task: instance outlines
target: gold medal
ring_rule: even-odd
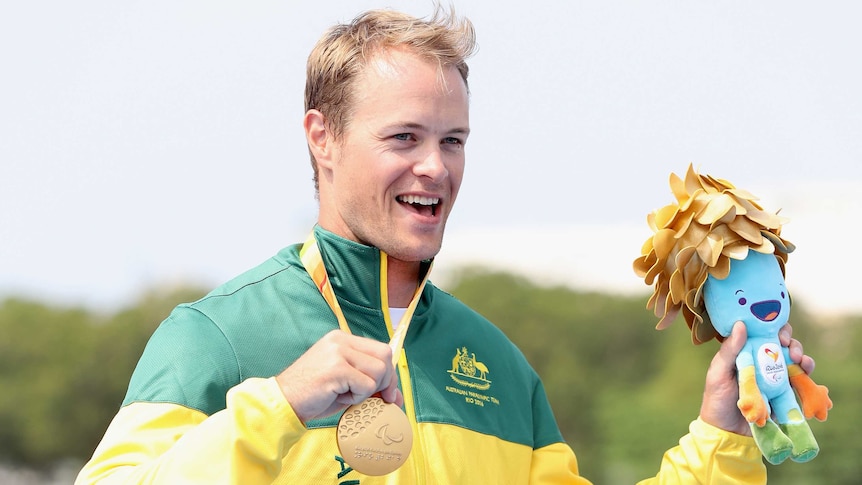
[[[377,476],[388,474],[403,465],[411,452],[413,436],[409,420],[400,407],[376,397],[371,397],[360,403],[349,407],[339,420],[337,432],[337,442],[341,455],[351,468],[366,475]]]

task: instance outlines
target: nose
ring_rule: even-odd
[[[426,152],[420,156],[418,161],[414,166],[413,170],[416,175],[422,177],[427,177],[436,183],[442,182],[448,176],[449,171],[445,163],[444,156],[440,146],[436,146],[431,148]]]

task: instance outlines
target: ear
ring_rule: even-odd
[[[334,150],[337,148],[335,141],[331,133],[327,131],[325,116],[318,110],[312,109],[307,111],[304,117],[303,124],[309,149],[312,155],[317,162],[319,168],[330,168],[332,164]]]

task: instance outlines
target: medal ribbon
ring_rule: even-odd
[[[300,250],[300,258],[306,270],[337,318],[340,328],[347,333],[351,333],[345,317],[338,302],[329,278],[315,237],[312,231]],[[426,271],[421,283],[417,288],[405,312],[394,331],[389,344],[392,351],[392,365],[397,367],[407,330],[423,290],[430,274],[430,266]],[[381,251],[381,281],[387,281],[386,276],[388,257],[385,252]],[[384,289],[384,306],[388,307],[388,297]],[[388,308],[383,308],[384,312],[388,312]]]

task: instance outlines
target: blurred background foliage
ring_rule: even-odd
[[[577,453],[582,473],[597,484],[629,484],[656,474],[664,451],[676,444],[698,412],[706,369],[718,346],[715,342],[694,346],[681,319],[666,331],[655,331],[656,318],[645,309],[646,295],[636,297],[580,292],[562,287],[544,287],[510,274],[468,267],[446,289],[497,324],[519,346],[542,377],[563,434]],[[48,474],[61,463],[80,465],[90,456],[122,400],[130,375],[151,333],[177,303],[198,299],[205,292],[198,288],[149,291],[131,306],[111,314],[11,297],[0,302],[0,464],[7,468],[23,468]],[[793,310],[794,334],[817,361],[814,380],[828,386],[835,406],[826,422],[810,421],[821,448],[821,455],[808,464],[785,463],[779,466],[768,465],[770,482],[786,484],[857,484],[862,473],[862,441],[858,419],[862,399],[861,316],[852,316],[824,325],[797,303]]]

